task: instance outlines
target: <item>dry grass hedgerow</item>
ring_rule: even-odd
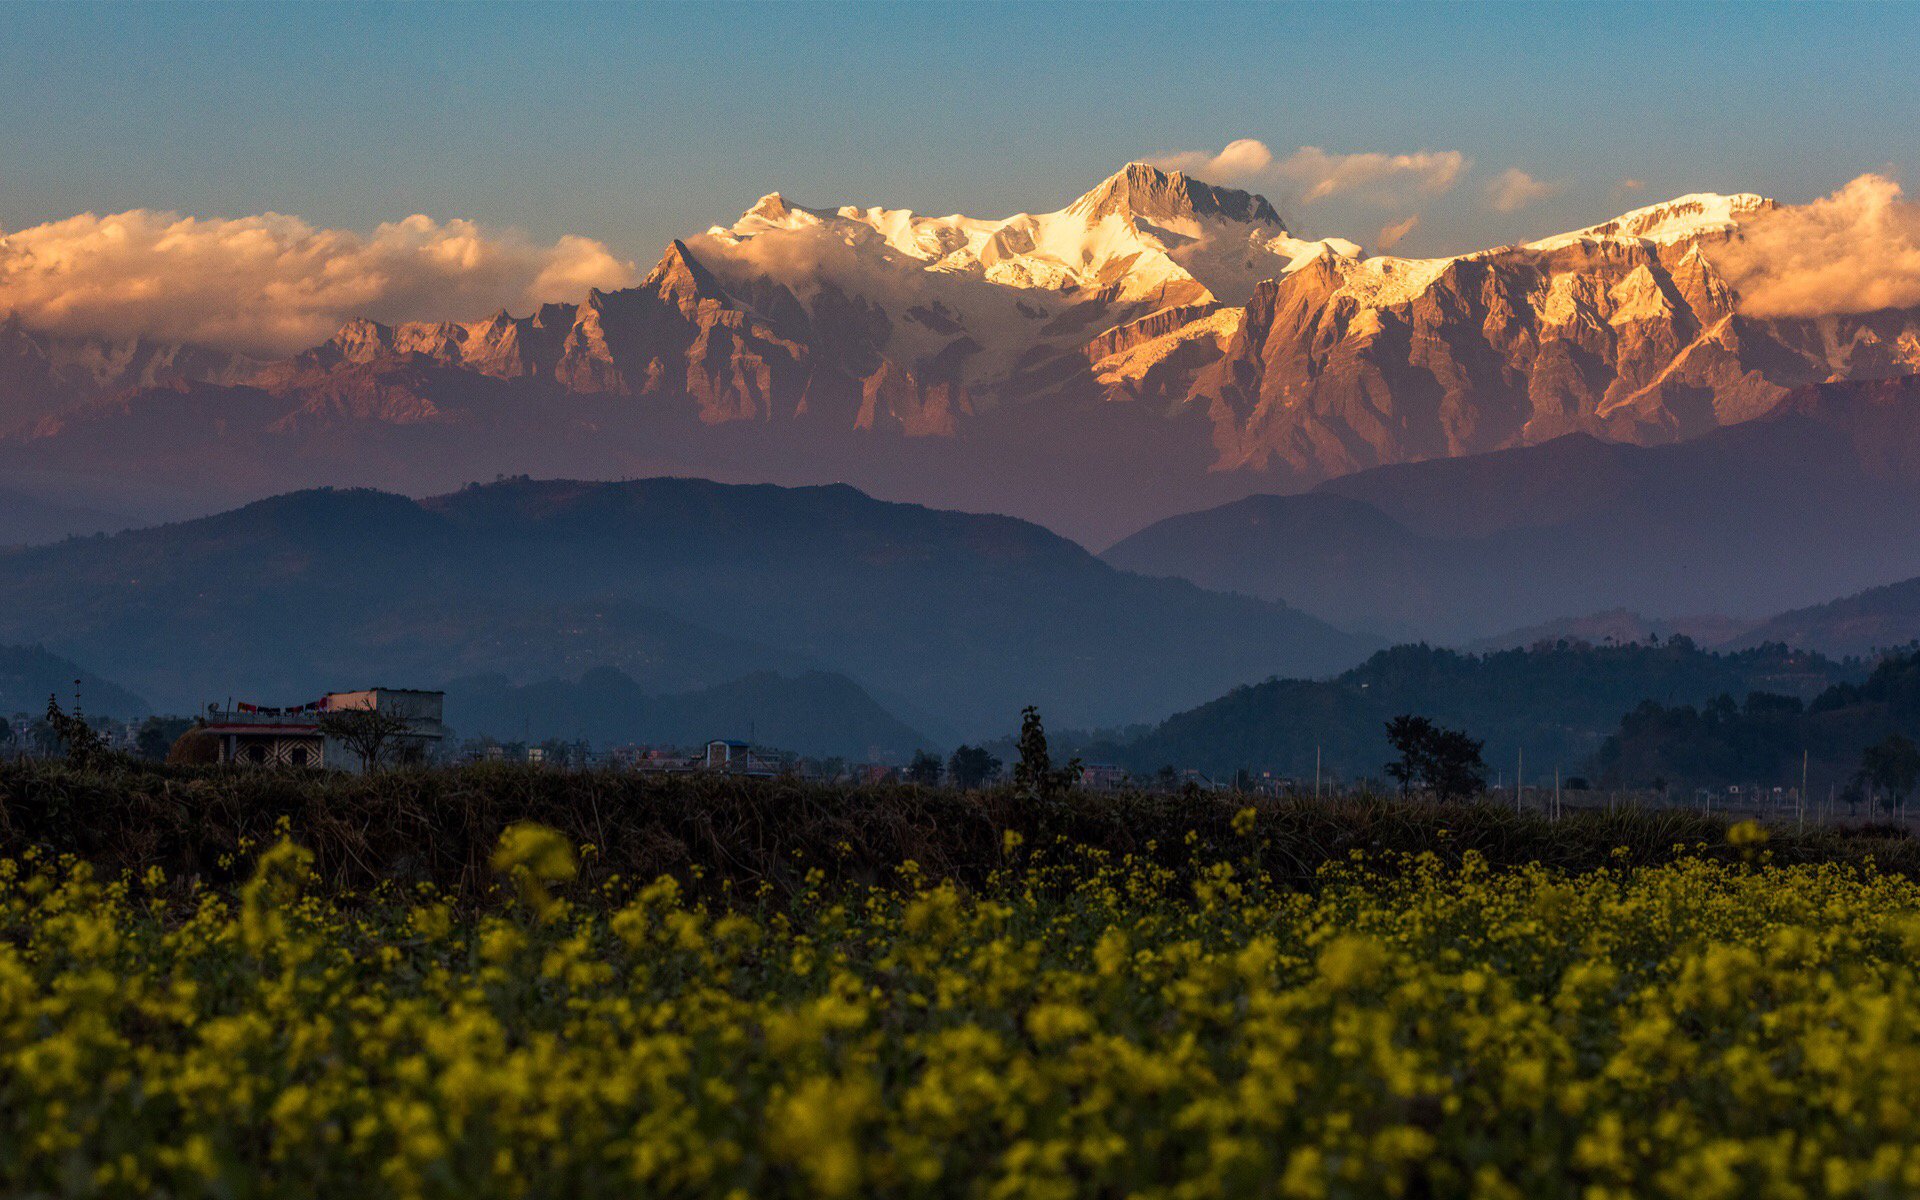
[[[1557,822],[1482,803],[1440,805],[1371,794],[1326,801],[1134,792],[1040,800],[1005,789],[971,792],[901,785],[858,787],[713,776],[650,777],[612,773],[564,773],[510,766],[394,771],[371,776],[139,765],[80,770],[57,763],[0,764],[0,854],[16,855],[30,847],[78,857],[111,874],[160,867],[172,879],[228,886],[238,879],[245,847],[270,842],[282,825],[313,854],[316,878],[331,891],[366,891],[382,883],[428,882],[467,903],[494,886],[489,860],[504,828],[533,821],[593,848],[577,883],[584,892],[615,873],[632,880],[671,875],[703,893],[793,892],[815,868],[845,884],[888,882],[909,861],[927,878],[976,885],[1002,864],[1009,830],[1031,846],[1062,843],[1150,861],[1173,870],[1183,887],[1193,858],[1256,856],[1273,878],[1306,888],[1322,865],[1354,852],[1432,852],[1452,864],[1473,850],[1495,867],[1533,863],[1564,871],[1668,863],[1682,845],[1709,856],[1730,856],[1725,821],[1674,808],[1575,813]],[[1776,831],[1769,850],[1778,863],[1875,861],[1880,870],[1920,876],[1920,843],[1896,829]],[[1254,846],[1233,829],[1233,816],[1251,804],[1260,814]]]

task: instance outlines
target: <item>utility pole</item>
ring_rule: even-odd
[[[1553,804],[1553,811],[1552,820],[1559,821],[1561,814],[1561,768],[1556,765]]]
[[[1808,774],[1809,751],[1803,747],[1803,762],[1802,783],[1799,793],[1797,805],[1797,823],[1798,831],[1804,832],[1806,802],[1807,802]]]
[[[1322,787],[1322,745],[1316,744],[1315,793],[1316,800],[1321,799]]]
[[[1524,769],[1524,748],[1518,751],[1515,790],[1515,810],[1517,814],[1522,811],[1522,804]]]

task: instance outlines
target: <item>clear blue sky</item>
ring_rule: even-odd
[[[1338,152],[1460,150],[1476,165],[1451,195],[1430,203],[1405,250],[1454,251],[1572,227],[1687,190],[1754,190],[1797,201],[1828,192],[1865,169],[1904,175],[1920,164],[1920,6],[1222,6],[1112,3],[1103,5],[431,6],[13,5],[0,44],[0,229],[77,213],[147,207],[229,217],[271,209],[358,230],[417,211],[554,234],[582,232],[645,260],[669,237],[729,219],[769,189],[813,205],[857,201],[988,215],[1058,207],[1128,159],[1258,137],[1282,155],[1303,144]],[[1393,213],[1339,199],[1304,206],[1281,185],[1265,187],[1297,228],[1367,239]],[[1563,189],[1517,214],[1489,212],[1480,188],[1509,165]]]

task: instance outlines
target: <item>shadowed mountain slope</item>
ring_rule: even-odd
[[[1622,607],[1657,616],[1712,612],[1749,620],[1920,570],[1920,377],[1863,384],[1826,384],[1797,393],[1769,415],[1670,447],[1609,444],[1582,434],[1490,455],[1395,466],[1344,477],[1305,495],[1257,497],[1158,523],[1112,546],[1103,556],[1116,566],[1257,596],[1280,595],[1328,620],[1398,636],[1465,642],[1578,613]]]
[[[887,712],[863,689],[843,675],[816,671],[789,675],[759,671],[713,687],[662,695],[651,694],[626,675],[612,668],[597,668],[575,680],[551,679],[516,687],[500,675],[468,677],[448,683],[448,712],[463,735],[489,735],[501,740],[585,739],[602,746],[634,742],[695,747],[712,738],[730,738],[809,755],[904,761],[917,749],[935,744]]]
[[[153,710],[143,698],[38,645],[0,645],[0,717],[21,712],[37,718],[45,713],[49,696],[56,697],[64,709],[74,708],[76,680],[79,683],[81,709],[90,716],[127,720],[143,717]]]
[[[1006,729],[1029,702],[1072,724],[1110,724],[1153,716],[1245,680],[1279,672],[1317,674],[1349,666],[1372,646],[1275,602],[1210,593],[1185,582],[1149,579],[1113,569],[1072,543],[1026,522],[879,502],[847,486],[787,489],[661,478],[628,483],[503,481],[419,501],[370,490],[295,492],[206,519],[0,556],[0,638],[34,637],[112,668],[170,705],[232,694],[301,697],[318,687],[439,680],[495,672],[521,683],[617,666],[654,693],[720,684],[755,669],[827,668],[848,674],[895,712],[926,713],[964,735]]]
[[[123,528],[135,522],[101,511],[69,505],[23,492],[0,488],[0,548],[36,544]]]
[[[1731,644],[1745,646],[1765,640],[1780,641],[1826,653],[1867,655],[1920,642],[1920,577],[1869,589],[1832,601],[1782,613],[1761,622]]]

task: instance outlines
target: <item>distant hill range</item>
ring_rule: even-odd
[[[841,675],[818,671],[789,675],[761,671],[712,687],[664,695],[651,694],[619,670],[601,667],[573,680],[546,680],[517,687],[499,675],[461,678],[447,684],[447,712],[461,736],[489,735],[499,740],[585,739],[601,747],[637,742],[694,748],[712,738],[731,738],[808,755],[864,760],[903,761],[919,748],[934,748],[938,745],[885,711],[863,688]]]
[[[1149,579],[1114,569],[1072,543],[1026,522],[879,502],[846,486],[795,489],[659,479],[626,483],[502,481],[420,501],[373,491],[312,491],[282,496],[202,520],[0,554],[0,640],[40,639],[55,650],[101,665],[176,711],[234,695],[266,703],[301,700],[332,686],[425,685],[477,674],[501,674],[517,686],[615,667],[653,696],[713,687],[758,671],[839,671],[919,732],[941,740],[1007,731],[1030,702],[1065,724],[1102,725],[1149,719],[1267,674],[1317,675],[1349,666],[1377,646],[1275,602],[1210,593],[1183,581]]]
[[[1822,385],[1796,392],[1768,415],[1667,447],[1613,444],[1582,434],[1492,454],[1388,467],[1345,476],[1299,496],[1258,496],[1158,523],[1110,547],[1102,557],[1116,566],[1255,596],[1279,596],[1332,621],[1393,636],[1468,643],[1578,613],[1621,608],[1656,614],[1711,612],[1751,621],[1920,571],[1920,377]],[[1748,635],[1750,642],[1784,636],[1784,628],[1761,626]]]
[[[74,707],[77,680],[80,706],[88,716],[132,720],[146,716],[153,710],[143,698],[38,645],[0,645],[0,718],[23,713],[36,718],[45,714],[49,697],[54,697],[70,712]]]
[[[1657,781],[1679,787],[1747,785],[1797,788],[1804,775],[1815,803],[1832,803],[1858,776],[1866,749],[1893,734],[1920,742],[1920,653],[1886,655],[1864,681],[1838,683],[1814,696],[1730,693],[1696,703],[1644,702],[1626,714],[1595,756],[1599,777],[1607,783],[1643,787]],[[1837,811],[1861,814],[1856,796]]]
[[[1833,684],[1862,677],[1867,668],[1775,645],[1734,653],[1707,652],[1683,637],[1655,644],[1601,645],[1565,641],[1479,655],[1418,645],[1396,646],[1329,680],[1275,679],[1238,688],[1208,703],[1177,714],[1143,735],[1126,741],[1082,747],[1082,755],[1148,772],[1165,765],[1200,768],[1226,777],[1239,768],[1266,768],[1310,782],[1318,753],[1323,771],[1341,778],[1378,777],[1392,755],[1384,734],[1385,721],[1401,713],[1426,716],[1485,741],[1489,768],[1510,778],[1523,751],[1530,780],[1582,772],[1625,713],[1649,699],[1667,705],[1703,704],[1725,693],[1739,698],[1756,691],[1808,698]]]
[[[370,485],[417,494],[503,473],[605,477],[682,473],[797,484],[846,480],[890,498],[1019,515],[1098,544],[1177,512],[1377,467],[1539,444],[1570,433],[1659,445],[1765,416],[1794,388],[1829,379],[1881,379],[1920,370],[1920,309],[1765,318],[1749,311],[1729,274],[1728,250],[1779,213],[1760,195],[1689,194],[1537,241],[1424,260],[1369,253],[1348,238],[1298,236],[1265,198],[1134,162],[1055,210],[1002,217],[930,216],[873,203],[811,205],[771,192],[733,220],[671,242],[639,285],[517,315],[458,313],[394,326],[356,317],[326,341],[267,364],[202,347],[52,334],[0,323],[0,484],[21,487],[28,476],[113,490],[135,480],[171,489],[145,511],[199,512],[308,485]]]
[[[1477,641],[1462,648],[1472,651],[1481,651],[1530,648],[1544,642],[1567,640],[1603,645],[1619,645],[1684,637],[1703,647],[1718,647],[1740,638],[1760,623],[1754,620],[1708,615],[1667,618],[1650,617],[1621,607],[1615,609],[1545,622]]]
[[[55,541],[66,537],[118,530],[138,522],[93,509],[66,504],[23,492],[0,488],[0,549]]]
[[[1920,577],[1865,590],[1847,597],[1783,613],[1759,623],[1736,639],[1736,644],[1750,644],[1764,640],[1778,640],[1821,649],[1829,653],[1865,655],[1898,649],[1920,642]]]

